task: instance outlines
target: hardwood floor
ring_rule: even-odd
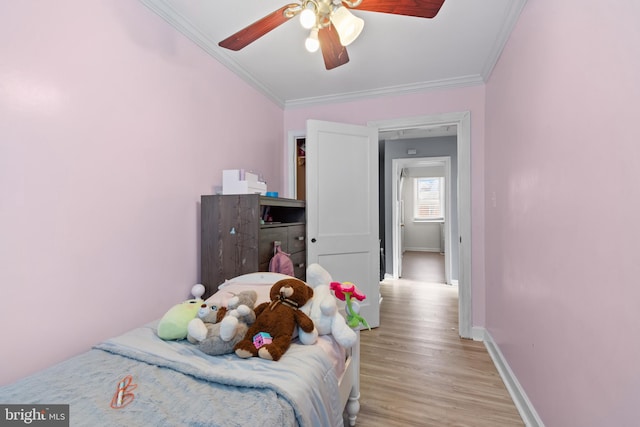
[[[428,426],[461,426],[480,427],[523,426],[524,424],[483,343],[459,338],[457,331],[458,308],[457,287],[434,282],[425,282],[407,278],[382,282],[381,327],[368,331],[361,331],[361,408],[356,425],[361,427]],[[418,269],[419,258],[414,264],[405,259],[403,269],[411,277],[433,277],[434,273]]]
[[[402,279],[422,282],[445,283],[445,275],[444,256],[439,253],[431,252],[406,251],[402,257]]]

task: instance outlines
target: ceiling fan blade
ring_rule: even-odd
[[[318,37],[320,44],[325,64],[326,69],[329,70],[345,64],[350,61],[346,49],[340,42],[339,36],[333,24],[330,25],[320,29],[318,33]]]
[[[222,41],[218,43],[219,46],[225,48],[236,51],[240,50],[256,40],[289,20],[292,16],[285,16],[285,11],[292,7],[299,7],[299,4],[288,4],[273,12],[234,34]]]
[[[426,18],[432,18],[436,16],[445,0],[363,0],[361,4],[354,9],[359,10],[376,12],[393,14]]]

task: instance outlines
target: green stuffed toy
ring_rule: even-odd
[[[199,310],[204,301],[200,298],[204,292],[204,286],[197,284],[192,289],[192,293],[196,298],[187,300],[174,306],[167,311],[163,317],[159,321],[157,333],[160,338],[164,340],[178,340],[185,339],[188,334],[188,323],[197,316]]]

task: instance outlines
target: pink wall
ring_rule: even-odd
[[[282,111],[195,46],[138,2],[60,0],[56,2],[14,2],[4,7],[0,20],[0,50],[0,317],[4,328],[0,385],[90,348],[94,343],[160,316],[171,304],[188,297],[190,286],[199,279],[199,197],[220,183],[221,169],[242,167],[263,172],[271,190],[283,192],[285,132],[303,130],[308,118],[354,123],[463,111],[472,111],[472,241],[473,324],[488,329],[547,427],[633,425],[636,421],[635,401],[640,392],[638,328],[640,294],[635,221],[640,215],[637,160],[640,156],[640,132],[637,128],[640,64],[640,7],[631,1],[610,3],[540,0],[528,3],[488,85]]]
[[[0,385],[85,350],[98,341],[159,317],[172,305],[189,297],[190,288],[199,279],[199,197],[221,183],[221,169],[242,168],[262,171],[272,190],[280,191],[283,150],[282,110],[229,72],[140,3],[133,1],[90,1],[59,0],[54,2],[19,1],[3,3],[0,23],[0,195],[0,322],[3,326]]]
[[[484,246],[484,152],[485,86],[463,88],[444,90],[435,90],[418,94],[391,96],[289,110],[285,110],[284,120],[285,132],[305,130],[307,119],[314,119],[365,125],[370,121],[376,121],[433,115],[445,113],[470,111],[471,115],[471,158],[472,262],[472,326],[483,326],[485,321]]]
[[[640,309],[638,238],[640,211],[640,131],[638,127],[640,91],[640,4],[632,1],[598,2],[540,0],[528,2],[487,86],[485,195],[486,199],[486,316],[488,329],[547,427],[624,426],[638,425],[638,397],[640,393]]]

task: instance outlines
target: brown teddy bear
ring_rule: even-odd
[[[235,353],[242,358],[246,358],[258,356],[262,358],[275,361],[279,360],[289,347],[296,325],[306,332],[312,332],[314,328],[313,321],[303,312],[298,309],[313,297],[313,289],[301,280],[293,278],[287,278],[277,281],[270,289],[270,302],[263,302],[255,308],[256,320],[249,328],[243,340],[237,343],[235,347]]]

